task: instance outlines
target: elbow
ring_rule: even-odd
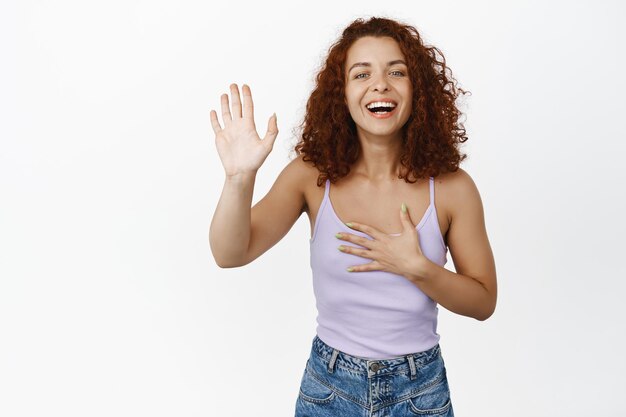
[[[233,264],[225,263],[216,263],[218,267],[222,268],[223,269],[228,269],[235,268],[243,266],[243,264],[237,264],[231,263]]]
[[[493,315],[495,311],[497,302],[497,292],[495,289],[491,291],[484,286],[484,283],[483,286],[485,289],[484,297],[481,303],[481,308],[477,315],[473,317],[479,321],[485,321]]]
[[[495,302],[488,310],[480,313],[479,315],[475,316],[475,319],[479,321],[485,321],[493,315],[495,311]]]
[[[231,258],[232,259],[219,258],[214,256],[214,260],[217,266],[223,269],[235,268],[245,266],[252,261],[244,259],[238,258],[237,259]]]
[[[226,269],[239,267],[244,265],[244,264],[240,262],[236,262],[228,261],[223,259],[219,259],[214,256],[214,260],[217,266],[223,269]]]
[[[491,312],[487,314],[483,314],[475,317],[476,320],[481,321],[485,321],[493,315],[493,312]]]
[[[224,269],[233,268],[234,266],[215,260],[215,263],[219,268]]]
[[[223,269],[240,267],[246,264],[246,262],[242,262],[241,259],[236,259],[231,256],[224,256],[215,250],[214,246],[212,245],[210,240],[209,245],[211,252],[214,261],[217,266]]]

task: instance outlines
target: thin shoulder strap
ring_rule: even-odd
[[[434,195],[434,178],[432,177],[431,176],[429,181],[430,189],[430,205],[433,205],[433,207],[435,202]]]
[[[317,231],[321,222],[322,222],[322,217],[327,209],[325,208],[330,204],[329,197],[329,192],[330,182],[327,178],[325,185],[324,197],[323,198],[318,211],[314,226],[313,225],[312,237],[308,240],[312,243],[315,239],[317,235]]]

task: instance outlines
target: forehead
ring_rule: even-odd
[[[349,68],[353,63],[360,62],[370,62],[383,61],[385,62],[396,59],[405,59],[401,51],[398,43],[391,37],[380,37],[366,36],[356,40],[350,47],[347,52],[346,61],[346,67]]]

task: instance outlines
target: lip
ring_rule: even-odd
[[[387,102],[395,104],[397,108],[398,103],[394,100],[390,99],[374,99],[366,103],[365,107],[366,107],[370,104],[374,102]]]
[[[395,114],[395,112],[398,107],[397,105],[393,110],[382,114],[377,114],[370,111],[366,108],[366,112],[372,116],[373,117],[379,119],[385,119],[390,117]]]
[[[396,101],[391,99],[386,98],[384,99],[374,99],[368,102],[365,106],[365,111],[373,117],[379,119],[385,119],[390,117],[395,114],[395,112],[398,108],[399,107],[397,102]],[[375,102],[385,102],[392,103],[396,106],[391,111],[381,114],[377,114],[370,111],[367,107],[370,104]]]

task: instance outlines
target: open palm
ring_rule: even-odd
[[[278,131],[275,113],[270,118],[266,134],[262,141],[258,134],[254,121],[254,110],[252,97],[250,89],[245,83],[242,87],[243,99],[243,115],[238,86],[234,83],[229,86],[232,98],[232,115],[229,106],[228,94],[221,94],[221,106],[224,129],[220,126],[216,112],[211,109],[210,118],[215,135],[216,146],[227,176],[239,174],[256,172],[263,163],[273,147]]]

